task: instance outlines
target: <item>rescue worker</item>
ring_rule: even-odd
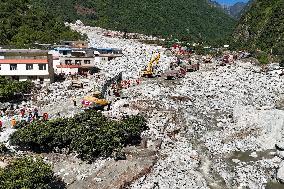
[[[29,123],[33,121],[33,120],[32,116],[33,118],[32,114],[29,114],[29,115],[27,119],[27,123],[28,121]]]
[[[43,116],[43,120],[46,121],[48,120],[48,113],[44,113]]]
[[[38,109],[36,108],[34,108],[34,117],[33,115],[34,119],[36,119],[38,118]]]
[[[15,118],[13,117],[11,121],[12,128],[14,128],[16,126],[16,122],[17,123]]]
[[[77,103],[75,97],[72,97],[71,99],[72,101],[74,106],[77,106]]]
[[[23,107],[20,111],[21,117],[23,118],[25,114],[25,109]]]

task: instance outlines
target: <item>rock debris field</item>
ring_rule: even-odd
[[[278,188],[284,188],[278,181],[284,182],[284,83],[284,79],[276,74],[266,74],[259,71],[259,67],[243,60],[237,60],[234,65],[220,67],[215,64],[201,64],[200,71],[187,73],[186,77],[170,81],[159,78],[143,79],[141,84],[132,86],[122,91],[126,99],[120,99],[114,102],[112,110],[106,114],[116,118],[119,114],[140,113],[145,115],[148,120],[149,129],[142,134],[142,138],[147,141],[147,150],[151,151],[151,158],[156,160],[151,165],[144,157],[140,160],[150,168],[146,171],[139,166],[139,158],[135,159],[134,170],[138,167],[145,172],[130,179],[128,184],[122,187],[137,189],[165,189],[178,188],[182,189],[207,188],[219,189],[224,188],[249,188],[253,189]],[[100,66],[106,78],[113,76],[122,71],[124,79],[138,78],[138,73],[151,58],[151,52],[157,50],[161,51],[160,70],[166,70],[174,57],[166,56],[163,48],[152,45],[146,45],[134,40],[103,37],[103,29],[71,24],[71,28],[86,34],[90,39],[91,46],[98,47],[109,47],[122,48],[125,56]],[[79,162],[75,157],[58,159],[48,156],[44,157],[53,164],[55,172],[67,183],[69,188],[115,188],[111,180],[116,180],[110,175],[108,179],[105,173],[115,170],[118,174],[129,169],[129,174],[137,174],[131,168],[118,171],[119,163],[112,163],[113,159],[99,160],[88,166]],[[59,103],[55,100],[46,107],[60,111]],[[90,87],[81,91],[77,91],[78,96],[88,94]],[[71,109],[66,111],[77,112],[81,110]],[[152,152],[157,152],[154,159]],[[0,136],[8,138],[5,133]],[[110,166],[117,165],[116,169]],[[123,166],[127,165],[127,160]],[[104,178],[99,176],[104,174]]]

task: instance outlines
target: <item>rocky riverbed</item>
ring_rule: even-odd
[[[128,152],[127,160],[116,162],[112,159],[98,160],[89,165],[80,161],[74,156],[69,157],[55,154],[43,155],[47,162],[52,163],[55,172],[67,183],[69,188],[117,188],[121,187],[138,189],[201,188],[229,188],[250,188],[254,189],[265,188],[284,188],[278,181],[284,182],[284,87],[283,89],[284,79],[277,74],[268,74],[260,72],[260,68],[245,60],[240,60],[231,65],[220,67],[214,62],[210,64],[202,64],[200,71],[187,73],[186,77],[171,81],[161,78],[143,79],[141,83],[123,90],[125,98],[114,101],[112,110],[104,114],[113,117],[118,117],[124,114],[134,114],[141,113],[148,118],[149,130],[142,134],[144,145],[148,148],[138,147]],[[174,57],[167,56],[163,48],[152,45],[146,45],[134,40],[104,37],[103,29],[71,24],[72,28],[88,35],[92,47],[114,47],[123,49],[124,56],[99,66],[105,78],[111,77],[122,71],[124,79],[138,78],[139,72],[147,63],[150,59],[153,51],[159,50],[161,52],[160,69],[165,71]],[[39,96],[43,108],[54,113],[64,110],[62,115],[79,112],[79,108],[68,108],[70,103],[69,98],[75,94],[80,97],[88,93],[98,81],[91,77],[84,90],[70,91],[57,84],[49,85],[50,93]],[[6,129],[0,136],[0,141],[7,140],[11,129]]]

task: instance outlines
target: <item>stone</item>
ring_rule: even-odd
[[[282,151],[283,150],[284,152],[284,141],[278,141],[275,145],[278,149]]]
[[[277,150],[276,154],[279,158],[284,159],[284,151],[281,151]]]
[[[279,169],[277,171],[277,175],[276,176],[279,181],[279,182],[284,183],[284,162],[282,161],[279,166]]]
[[[258,156],[256,152],[252,152],[249,156],[254,157],[252,158],[257,158]]]

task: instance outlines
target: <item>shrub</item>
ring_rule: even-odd
[[[8,152],[9,151],[5,144],[1,142],[0,145],[0,154],[4,154]]]
[[[110,157],[114,151],[118,151],[123,147],[127,145],[134,145],[140,142],[141,138],[140,137],[141,132],[147,129],[146,120],[140,116],[134,116],[118,121],[109,120],[104,116],[102,114],[92,110],[87,111],[87,112],[75,115],[73,118],[61,118],[44,122],[40,121],[31,123],[29,126],[21,128],[11,135],[11,144],[30,149],[31,150],[39,152],[49,152],[58,149],[68,149],[69,151],[78,152],[80,159],[91,161],[97,157]]]
[[[279,65],[280,67],[284,67],[284,56],[280,56],[279,61]]]
[[[15,160],[6,167],[4,169],[0,169],[0,189],[16,189],[20,188],[27,189],[43,189],[60,188],[64,188],[64,184],[60,183],[54,178],[52,169],[50,165],[44,163],[42,159],[29,157],[19,159]]]
[[[269,63],[269,57],[267,53],[263,52],[258,52],[256,55],[256,57],[258,60],[260,64],[264,65]]]
[[[9,101],[14,100],[16,95],[20,93],[30,93],[30,92],[33,87],[33,83],[29,81],[24,81],[22,82],[10,80],[4,77],[0,77],[0,97],[2,101]]]

